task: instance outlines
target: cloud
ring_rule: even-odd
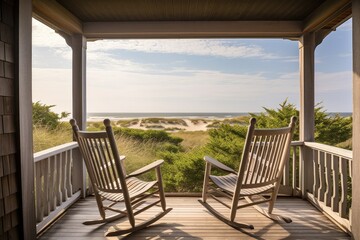
[[[315,87],[317,92],[320,93],[332,92],[341,91],[349,91],[350,96],[351,95],[352,83],[352,72],[350,71],[344,71],[340,72],[327,73],[323,72],[316,72],[315,75]]]
[[[101,51],[97,52],[92,51],[88,51],[87,54],[87,68],[89,69],[102,70],[109,70],[116,69],[120,71],[137,72],[150,72],[154,70],[151,64],[143,64],[132,61],[127,59],[123,59],[109,52],[105,52]]]
[[[265,74],[232,74],[209,70],[205,71],[188,71],[188,75],[184,76],[169,74],[149,74],[137,72],[125,72],[117,70],[109,71],[92,69],[87,72],[87,112],[94,112],[251,112],[261,111],[262,107],[275,107],[288,96],[291,102],[298,103],[299,81],[292,75],[283,74],[281,78],[272,79],[266,78]],[[34,84],[33,89],[33,100],[56,105],[54,110],[58,112],[65,111],[71,112],[71,69],[50,69],[34,68],[33,73]]]
[[[270,78],[264,73],[250,74],[234,74],[208,70],[201,71],[186,69],[186,75],[179,75],[168,73],[149,74],[140,72],[125,72],[118,69],[109,70],[89,69],[87,77],[87,112],[253,112],[262,111],[262,107],[276,108],[280,102],[288,98],[290,102],[298,106],[300,90],[298,72],[284,73],[276,77]],[[34,76],[33,96],[35,101],[40,100],[44,103],[57,105],[54,109],[58,112],[67,111],[71,112],[71,69],[45,69],[35,68],[33,72]],[[315,78],[316,102],[323,102],[323,106],[330,111],[351,111],[352,86],[351,71],[329,73],[317,72]]]
[[[54,55],[59,57],[65,60],[71,60],[72,58],[72,52],[71,48],[67,45],[65,39],[58,34],[52,29],[48,27],[42,23],[33,18],[32,21],[32,44],[33,48],[45,48],[50,50]]]
[[[87,43],[89,51],[102,51],[125,50],[152,53],[157,53],[180,54],[198,56],[211,56],[231,58],[259,58],[268,59],[281,58],[272,53],[268,53],[261,47],[257,45],[246,45],[240,42],[242,40],[225,40],[217,39],[219,40],[209,39],[162,39],[150,40],[146,39],[144,40],[104,40]]]
[[[352,52],[348,52],[350,53],[340,53],[338,56],[342,58],[351,58],[353,56]]]
[[[40,101],[43,103],[50,105],[55,105],[55,107],[51,109],[58,113],[63,111],[72,112],[72,73],[71,69],[47,68],[32,68],[32,96],[33,102]]]
[[[281,57],[276,54],[265,51],[260,45],[245,43],[238,39],[167,39],[157,39],[155,40],[101,40],[87,43],[87,52],[88,68],[105,69],[110,69],[117,68],[123,71],[132,71],[147,72],[151,75],[154,70],[159,72],[155,65],[151,63],[143,64],[123,57],[119,51],[128,51],[144,53],[179,54],[191,56],[205,56],[229,58],[241,58],[264,59],[272,60],[275,59],[282,59],[286,61],[296,61],[296,59],[291,57]],[[62,60],[71,61],[72,57],[72,53],[71,49],[66,43],[64,39],[53,30],[35,19],[33,19],[33,45],[34,49],[46,49],[50,58],[48,61],[41,60],[41,66],[51,68],[51,58],[55,58],[55,62]],[[174,69],[175,73],[181,71],[181,69]],[[34,51],[35,55],[39,52]]]
[[[253,111],[260,111],[262,106],[273,107],[288,97],[293,101],[298,102],[299,81],[291,76],[274,79],[268,79],[262,74],[230,74],[217,71],[193,71],[189,76],[169,75],[152,75],[140,73],[121,72],[115,71],[90,71],[88,75],[88,102],[89,112],[204,112],[215,112],[238,111],[242,112]]]
[[[32,21],[32,42],[33,46],[39,47],[60,48],[67,47],[65,40],[58,34],[52,29],[48,27],[42,23],[33,18]]]
[[[328,73],[322,72],[316,73],[315,78],[315,102],[317,103],[321,102],[323,107],[329,112],[352,112],[352,71],[344,71],[342,72],[338,72]]]

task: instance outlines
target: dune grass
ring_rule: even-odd
[[[59,125],[56,129],[52,130],[48,128],[44,127],[34,126],[33,131],[33,149],[34,153],[53,147],[66,143],[71,142],[72,140],[72,131],[69,124],[64,124]]]
[[[132,139],[127,137],[121,136],[116,136],[116,140],[118,148],[119,154],[126,156],[125,165],[127,174],[139,168],[157,160],[156,153],[155,149],[157,149],[157,143],[150,141],[140,141]]]
[[[178,131],[180,132],[175,132],[171,133],[172,136],[179,137],[183,139],[182,143],[181,141],[181,146],[183,147],[185,151],[190,151],[193,149],[198,148],[203,146],[208,142],[209,136],[208,132],[206,131]]]

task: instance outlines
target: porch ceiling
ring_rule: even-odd
[[[256,0],[247,0],[243,1],[235,0],[229,0],[225,1],[217,0],[193,0],[189,1],[179,0],[158,0],[154,1],[144,0],[116,1],[118,0],[99,0],[95,1],[81,0],[74,1],[72,0],[56,0],[62,5],[83,22],[114,21],[215,21],[268,20],[284,21],[295,20],[304,20],[312,11],[320,6],[326,0],[274,0],[270,1]]]
[[[272,37],[297,38],[305,32],[315,31],[324,28],[332,30],[351,16],[351,0],[239,0],[190,0],[186,1],[182,0],[120,0],[33,0],[33,8],[34,16],[55,29],[71,34],[80,33],[89,38],[145,38],[168,37]]]

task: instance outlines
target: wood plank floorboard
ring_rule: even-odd
[[[50,240],[69,239],[73,240],[112,239],[198,239],[219,240],[234,239],[351,239],[348,235],[341,230],[308,202],[297,198],[291,198],[279,197],[275,205],[274,213],[292,218],[292,223],[277,222],[267,218],[251,207],[240,209],[237,214],[237,221],[254,225],[255,229],[253,230],[244,229],[240,231],[234,229],[225,224],[213,216],[198,202],[198,198],[192,197],[167,197],[167,205],[173,209],[170,213],[151,226],[142,230],[125,236],[111,237],[103,237],[106,231],[116,228],[125,228],[129,227],[128,219],[123,219],[117,220],[111,223],[100,225],[83,225],[82,222],[86,220],[93,220],[99,218],[96,202],[92,196],[76,203],[55,223],[44,233],[40,236],[39,240]],[[139,214],[136,218],[137,223],[143,221],[161,211],[161,208],[156,207]],[[209,200],[210,204],[223,214],[228,214],[229,210],[215,201]]]

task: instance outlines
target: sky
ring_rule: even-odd
[[[151,39],[149,40],[101,40],[87,43],[87,112],[261,112],[263,107],[275,108],[286,99],[299,107],[299,57],[298,42],[284,39]],[[56,106],[52,109],[57,112],[65,111],[71,113],[72,103],[71,70],[71,48],[65,44],[65,40],[50,28],[33,19],[33,101]],[[325,38],[323,42],[315,49],[315,99],[329,112],[352,112],[352,52],[351,47],[352,29],[351,19]]]

